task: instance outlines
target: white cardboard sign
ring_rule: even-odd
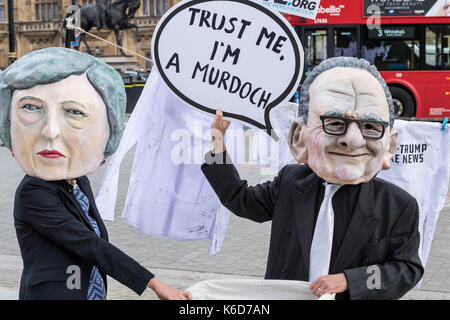
[[[279,11],[288,14],[302,17],[315,20],[319,8],[320,0],[252,0],[271,9]]]
[[[272,11],[252,1],[246,0],[193,0],[180,2],[165,14],[160,21],[155,31],[152,42],[152,54],[154,63],[164,81],[177,96],[191,106],[204,112],[215,114],[216,108],[222,108],[226,120],[231,118],[273,134],[269,114],[273,108],[283,104],[292,97],[298,86],[302,76],[304,52],[299,39],[293,29],[280,13]]]

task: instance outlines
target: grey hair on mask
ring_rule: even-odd
[[[385,93],[389,108],[390,117],[389,122],[392,128],[395,120],[394,107],[391,94],[387,85],[375,66],[370,64],[367,60],[350,57],[335,57],[323,61],[311,71],[304,82],[301,87],[299,98],[299,107],[298,116],[303,118],[303,122],[306,124],[308,119],[310,96],[310,87],[314,81],[321,73],[337,67],[343,67],[360,69],[368,71],[373,76],[376,78],[383,88]]]
[[[79,75],[86,74],[88,81],[99,94],[106,105],[109,128],[109,137],[104,152],[105,157],[114,153],[118,146],[123,131],[126,103],[126,95],[123,80],[116,70],[93,56],[69,49],[56,47],[34,51],[22,57],[7,68],[0,75],[0,138],[6,146],[11,149],[10,120],[11,99],[14,91],[28,89],[36,86],[55,83],[72,75]]]

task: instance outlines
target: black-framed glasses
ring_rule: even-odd
[[[356,122],[358,125],[360,130],[363,137],[369,139],[381,139],[384,135],[385,130],[389,123],[387,122],[371,120],[365,120],[351,119],[342,117],[332,116],[326,116],[322,115],[320,118],[323,125],[323,129],[327,134],[339,136],[341,135],[345,135],[349,126],[350,122]]]

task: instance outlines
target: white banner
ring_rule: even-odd
[[[393,126],[399,131],[397,153],[393,159],[391,170],[379,172],[378,176],[399,186],[410,193],[418,201],[420,212],[419,229],[421,236],[421,245],[418,252],[424,267],[426,265],[438,218],[445,202],[449,186],[450,164],[450,129],[448,125],[443,132],[439,123],[396,120]]]
[[[319,8],[320,0],[288,0],[290,1],[282,0],[252,0],[271,9],[276,10],[280,12],[288,14],[302,17],[315,20]]]
[[[302,281],[286,280],[233,279],[218,279],[214,280],[208,280],[197,283],[186,290],[191,292],[194,300],[335,300],[335,294],[325,294],[318,298],[312,293],[309,287],[310,283]]]

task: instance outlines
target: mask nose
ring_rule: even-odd
[[[45,126],[44,127],[42,131],[42,135],[51,140],[55,139],[56,138],[60,135],[60,125],[57,118],[57,115],[53,113],[48,113]]]
[[[365,141],[360,129],[357,123],[353,122],[349,124],[349,126],[345,135],[341,137],[340,137],[338,142],[345,146],[346,147],[352,149],[357,149],[362,147],[365,145]]]

